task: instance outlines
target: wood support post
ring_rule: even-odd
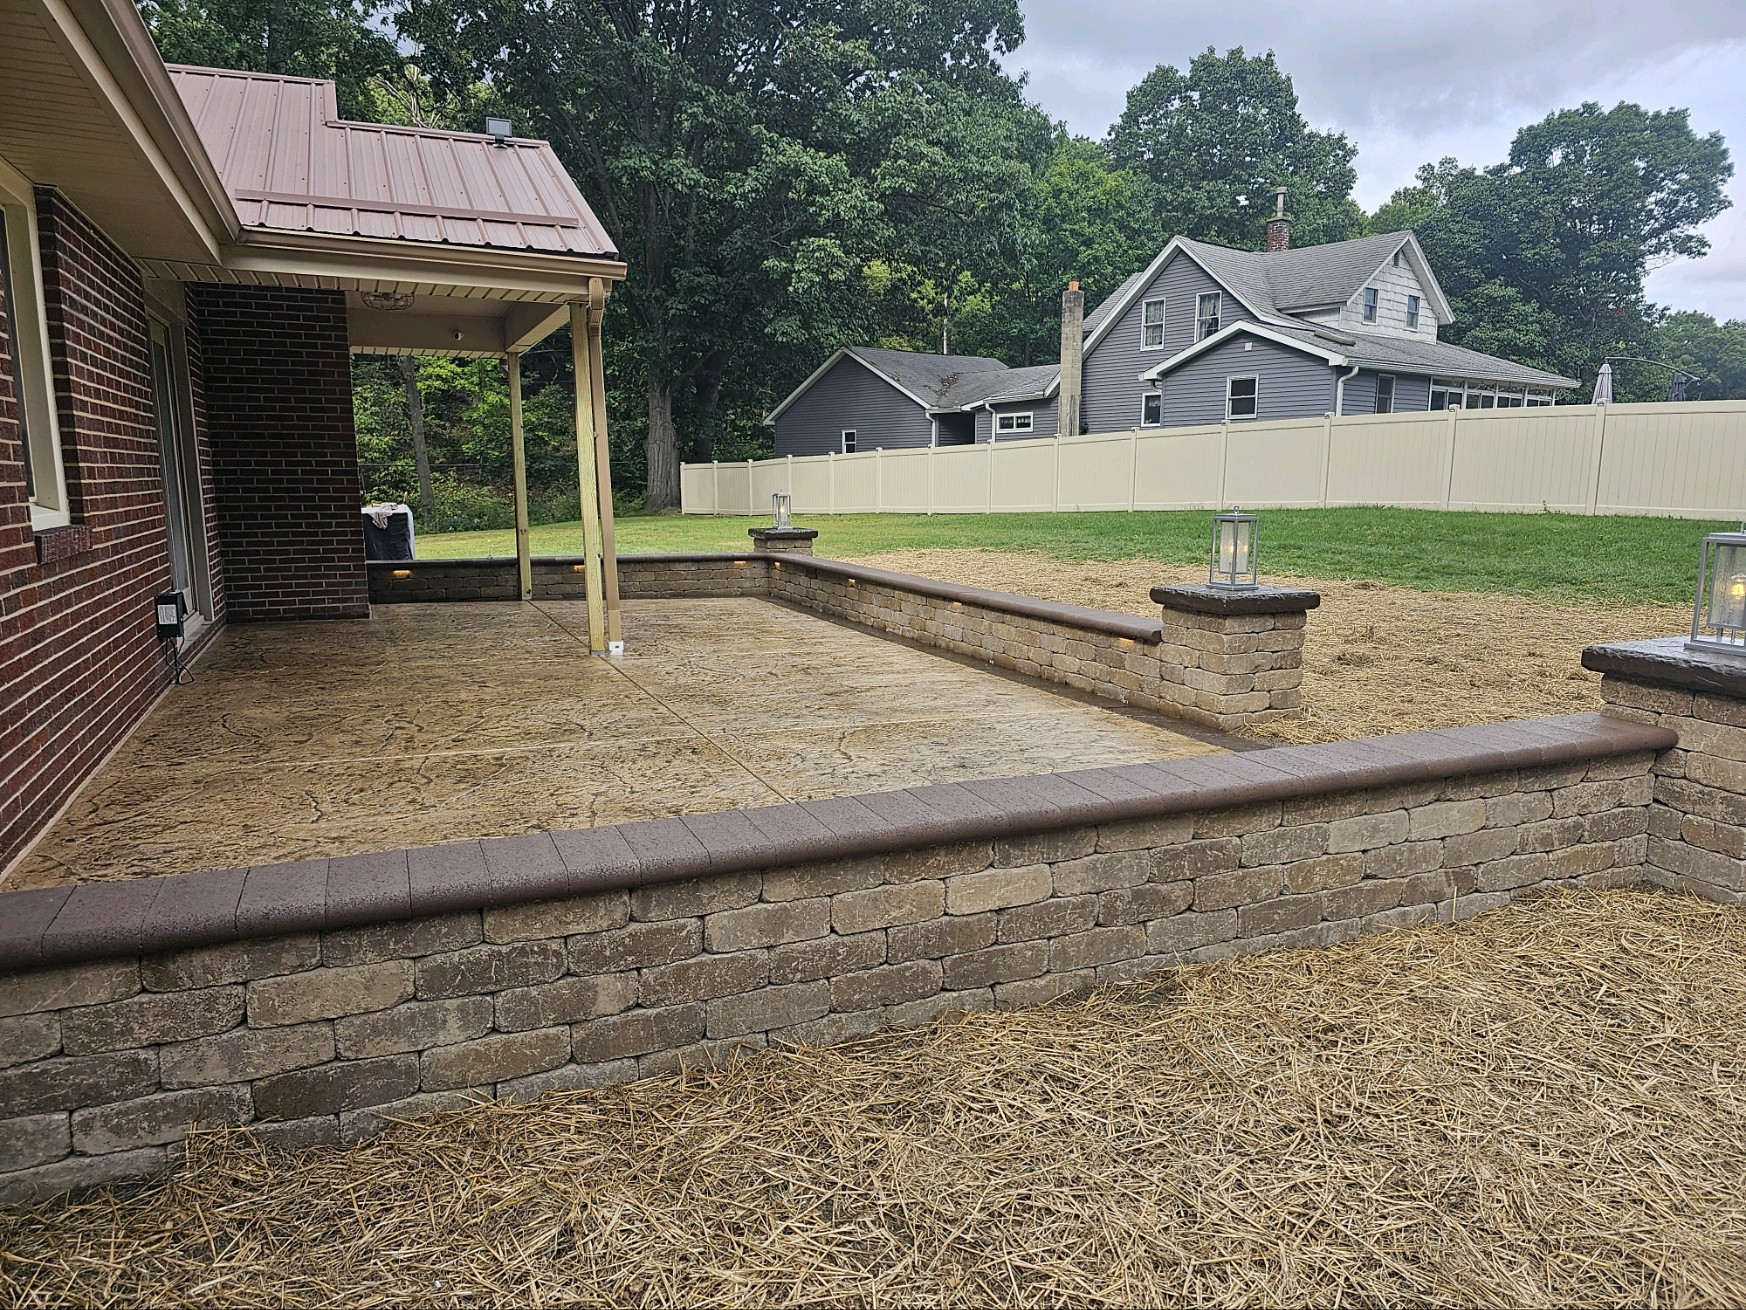
[[[569,306],[575,388],[575,417],[581,518],[583,529],[584,575],[590,652],[601,655],[606,652],[604,563],[599,476],[595,447],[595,414],[588,326],[589,306],[583,302],[572,302]]]
[[[505,358],[509,403],[510,429],[512,447],[515,537],[520,600],[531,601],[533,596],[527,474],[522,401],[520,352],[510,352]]]
[[[590,278],[587,348],[590,362],[591,397],[594,419],[594,440],[601,533],[606,635],[608,654],[623,654],[623,630],[615,535],[615,519],[605,392],[602,338],[602,322],[608,290],[604,279]]]

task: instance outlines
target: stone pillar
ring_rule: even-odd
[[[748,530],[748,535],[753,539],[755,553],[776,554],[784,553],[812,555],[813,551],[813,542],[819,534],[816,529],[763,527]]]
[[[1653,881],[1733,906],[1746,905],[1746,659],[1687,647],[1685,637],[1590,646],[1583,654],[1583,667],[1602,673],[1602,695],[1606,714],[1672,729],[1679,736],[1678,746],[1662,755],[1654,769],[1645,872]]]
[[[1224,731],[1301,713],[1302,648],[1307,611],[1320,605],[1320,594],[1309,590],[1268,586],[1240,590],[1201,585],[1155,586],[1149,595],[1162,607],[1163,636],[1159,654],[1162,665],[1160,696],[1167,710]]]

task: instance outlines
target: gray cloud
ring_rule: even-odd
[[[1688,106],[1697,131],[1717,130],[1746,150],[1746,5],[1736,0],[1670,0],[1654,5],[1574,0],[1369,0],[1333,8],[1325,4],[1188,4],[1130,0],[1023,0],[1029,37],[1010,64],[1029,75],[1031,97],[1077,132],[1100,138],[1121,112],[1127,90],[1159,62],[1184,66],[1200,49],[1241,45],[1253,54],[1271,48],[1296,85],[1305,115],[1317,126],[1345,131],[1359,147],[1359,200],[1372,208],[1410,178],[1418,165],[1448,155],[1476,165],[1503,159],[1516,127],[1585,100],[1634,100],[1653,107]],[[1737,207],[1711,226],[1712,253],[1701,261],[1674,265],[1651,276],[1650,294],[1663,302],[1729,317],[1746,317],[1746,223]],[[1746,175],[1731,188],[1736,206],[1746,205]]]

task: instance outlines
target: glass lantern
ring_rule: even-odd
[[[792,513],[792,494],[783,490],[773,494],[772,527],[778,530],[786,530],[793,528]]]
[[[1256,554],[1258,516],[1235,510],[1215,515],[1213,520],[1209,575],[1209,586],[1233,590],[1252,589],[1258,585]]]
[[[1709,534],[1704,540],[1701,552],[1691,634],[1688,645],[1695,648],[1746,656],[1746,522],[1738,532]]]

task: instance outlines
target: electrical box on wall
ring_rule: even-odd
[[[155,598],[156,634],[160,640],[179,639],[183,636],[187,609],[184,593],[178,590],[160,594]]]

